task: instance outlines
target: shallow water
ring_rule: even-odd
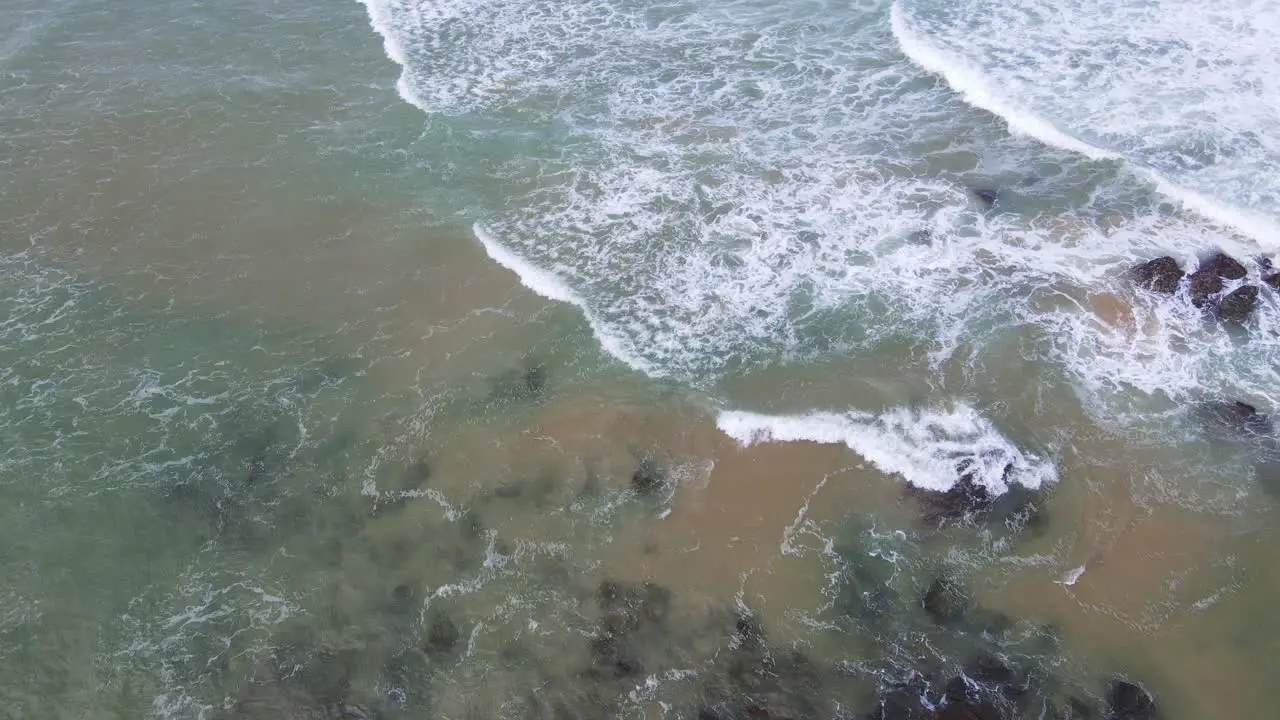
[[[1019,678],[994,696],[1005,717],[1059,717],[1069,697],[1102,712],[1108,681],[1122,675],[1148,688],[1166,718],[1269,716],[1280,629],[1268,608],[1280,585],[1271,448],[1214,433],[1196,403],[1240,399],[1275,408],[1278,307],[1269,287],[1245,328],[1226,329],[1189,302],[1136,290],[1122,275],[1131,263],[1168,253],[1190,268],[1214,248],[1239,256],[1256,284],[1270,243],[1269,127],[1236,86],[1266,90],[1266,56],[1224,41],[1225,27],[1261,34],[1270,16],[1261,5],[1197,41],[1235,81],[1195,119],[1216,150],[1175,173],[1184,121],[1128,108],[1169,133],[1107,134],[1130,56],[1114,57],[1095,106],[1032,94],[985,102],[970,77],[1011,90],[1057,68],[995,42],[1048,47],[1067,24],[1028,2],[1007,34],[967,25],[1006,17],[954,4],[533,2],[398,2],[108,6],[76,0],[15,6],[0,21],[0,228],[0,716],[18,718],[925,717],[944,712],[946,682],[961,673],[992,683],[977,659],[997,653]],[[936,494],[964,475],[999,499],[990,516],[939,524]],[[968,612],[940,623],[921,603],[940,576],[967,588]],[[1133,10],[1146,39],[1181,28],[1157,5]],[[1086,152],[1038,132],[1034,119],[1106,152]],[[1067,40],[1087,55],[1093,25],[1075,23]],[[992,209],[969,190],[1000,188]],[[1033,508],[1004,506],[1029,487]]]

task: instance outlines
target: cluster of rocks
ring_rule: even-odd
[[[1154,699],[1141,685],[1122,678],[1112,678],[1104,693],[1105,711],[1100,712],[1086,694],[1066,692],[1056,686],[1036,668],[1020,667],[1013,657],[993,649],[983,649],[976,652],[960,672],[943,681],[929,674],[914,674],[904,683],[889,687],[882,697],[879,710],[869,720],[920,720],[945,718],[949,720],[1008,720],[1012,718],[1033,717],[1073,720],[1100,718],[1107,720],[1155,720],[1160,717]],[[934,624],[945,628],[954,627],[977,610],[962,582],[951,577],[939,577],[927,587],[920,600],[921,607]]]
[[[1185,283],[1188,296],[1196,307],[1210,310],[1226,323],[1243,324],[1256,307],[1260,290],[1256,285],[1245,284],[1222,296],[1226,281],[1243,280],[1249,272],[1240,262],[1222,253],[1217,253],[1206,260],[1192,273],[1187,275],[1172,257],[1164,256],[1139,265],[1130,271],[1130,276],[1139,287],[1157,293],[1172,295]],[[1265,274],[1264,282],[1276,290],[1280,290],[1280,272]]]
[[[1015,533],[1027,530],[1038,532],[1044,528],[1046,520],[1041,493],[1029,489],[1016,480],[1014,466],[1009,463],[1004,469],[1003,482],[1008,489],[1003,493],[995,494],[976,480],[971,461],[963,461],[956,466],[957,481],[945,491],[921,489],[908,486],[906,492],[920,504],[925,523],[935,527],[982,522],[1003,524]]]

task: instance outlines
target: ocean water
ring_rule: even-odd
[[[1118,678],[1144,687],[1164,718],[1269,717],[1279,638],[1276,444],[1267,420],[1220,421],[1225,402],[1280,408],[1280,297],[1267,282],[1280,240],[1280,92],[1270,40],[1280,28],[1277,3],[886,1],[401,0],[177,3],[12,2],[0,22],[0,718],[1150,718],[1114,707]],[[1168,254],[1190,273],[1217,251],[1240,259],[1259,302],[1239,327],[1194,306],[1187,286],[1163,296],[1128,281],[1131,266]]]

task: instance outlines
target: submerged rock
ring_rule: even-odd
[[[1118,678],[1110,684],[1107,694],[1108,713],[1107,720],[1153,720],[1159,716],[1153,699],[1145,689],[1138,685]]]
[[[989,208],[994,206],[998,199],[998,192],[996,189],[984,188],[976,188],[971,190],[973,196],[985,207]]]
[[[545,364],[530,361],[525,363],[523,369],[513,369],[503,373],[494,379],[492,388],[489,394],[489,403],[494,404],[534,400],[540,398],[544,394],[548,381],[548,372]]]
[[[931,585],[922,597],[921,604],[925,611],[939,624],[948,624],[953,623],[964,617],[969,608],[969,599],[963,586],[956,581],[946,578],[938,578]]]
[[[1039,493],[1029,489],[1015,479],[1014,465],[1006,465],[1002,479],[1008,489],[996,495],[979,482],[967,461],[956,468],[958,479],[951,487],[944,491],[929,490],[909,487],[906,491],[922,505],[924,522],[939,527],[951,524],[980,520],[997,523],[1004,522],[1012,532],[1021,532],[1024,528],[1043,529],[1043,511],[1038,502]]]
[[[425,460],[419,459],[407,466],[403,474],[402,481],[402,489],[410,490],[419,489],[429,481],[433,473],[432,466]]]
[[[591,644],[591,666],[587,673],[599,680],[623,679],[640,675],[646,671],[638,651],[646,638],[652,640],[654,635],[661,632],[670,609],[671,593],[665,588],[652,583],[633,585],[606,579],[598,587],[596,597],[599,607],[604,611]]]
[[[1163,256],[1133,268],[1130,272],[1130,276],[1139,287],[1163,294],[1172,294],[1176,291],[1184,273],[1175,260],[1168,256]]]
[[[1043,712],[1041,716],[1046,720],[1095,720],[1099,715],[1090,704],[1078,697],[1068,697],[1064,699],[1060,698],[1046,699],[1043,704]]]
[[[459,628],[449,616],[439,612],[431,622],[428,629],[423,648],[428,655],[441,655],[452,651],[456,646],[461,636]]]
[[[1003,716],[996,706],[988,702],[982,701],[976,702],[967,700],[958,702],[949,702],[940,709],[935,711],[933,717],[937,720],[1003,720]]]
[[[964,473],[948,490],[940,492],[933,490],[912,490],[912,494],[916,496],[924,506],[924,520],[931,525],[944,525],[950,523],[959,522],[972,517],[990,508],[993,499],[987,488],[977,483],[972,473]],[[963,473],[964,468],[957,469]]]
[[[646,454],[639,459],[636,469],[631,478],[631,486],[638,494],[645,495],[651,494],[665,483],[665,472],[657,460],[651,455]]]
[[[1252,405],[1239,401],[1231,402],[1212,402],[1204,405],[1201,410],[1208,420],[1216,424],[1220,429],[1228,431],[1240,439],[1254,439],[1272,436],[1274,431],[1273,424],[1266,414],[1261,413]]]
[[[1006,685],[1015,681],[1016,673],[1002,658],[992,653],[983,651],[977,655],[966,670],[966,674],[976,681],[993,687]]]
[[[1256,305],[1259,292],[1259,288],[1251,285],[1245,285],[1226,295],[1220,302],[1218,306],[1218,315],[1225,322],[1235,324],[1242,324],[1248,317]]]
[[[412,613],[416,604],[416,594],[411,586],[407,584],[400,584],[393,588],[389,601],[389,609],[394,615],[401,616],[406,616]]]
[[[917,678],[907,682],[892,685],[882,691],[872,712],[866,716],[866,720],[931,720],[935,717],[933,711],[923,703],[927,690],[927,684],[922,680]]]

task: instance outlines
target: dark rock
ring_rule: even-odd
[[[739,645],[728,657],[727,675],[731,682],[727,689],[727,698],[720,706],[730,708],[729,718],[773,718],[777,720],[823,717],[815,700],[823,695],[818,669],[800,652],[781,652],[761,645]]]
[[[1130,272],[1130,276],[1138,286],[1156,292],[1167,294],[1172,294],[1176,291],[1184,273],[1172,257],[1164,256],[1150,261],[1134,268]]]
[[[589,673],[597,677],[610,678],[626,677],[644,672],[640,661],[627,654],[624,643],[625,628],[611,628],[603,627],[591,643],[592,666]]]
[[[512,481],[502,483],[492,491],[492,495],[497,498],[508,499],[518,498],[524,492],[524,484],[516,481]]]
[[[438,614],[430,623],[423,649],[430,655],[439,655],[452,651],[458,643],[461,634],[459,628],[448,615]]]
[[[298,676],[302,685],[310,696],[323,703],[330,704],[342,701],[349,691],[351,680],[355,675],[361,660],[361,652],[353,647],[319,652],[306,661]]]
[[[529,397],[533,397],[541,395],[545,390],[548,379],[547,371],[545,365],[538,363],[526,367],[521,378],[522,387],[524,391]]]
[[[889,687],[881,693],[876,706],[867,716],[867,720],[932,720],[935,716],[933,711],[924,705],[922,701],[927,689],[922,682],[916,681]]]
[[[657,461],[650,454],[641,457],[631,479],[631,486],[638,493],[644,495],[651,494],[665,483],[665,473]]]
[[[606,610],[611,609],[620,604],[625,604],[628,599],[629,589],[626,585],[610,579],[604,579],[597,588],[597,601],[600,607]]]
[[[998,199],[998,192],[996,189],[982,188],[976,188],[971,191],[974,197],[985,207],[989,208],[994,206]]]
[[[1018,482],[1011,482],[1006,474],[1007,490],[989,501],[988,507],[981,509],[991,520],[1003,522],[1014,533],[1030,530],[1034,535],[1044,531],[1047,524],[1047,516],[1043,506],[1042,493],[1033,491]]]
[[[1159,716],[1153,699],[1141,686],[1121,679],[1115,679],[1109,686],[1107,695],[1108,713],[1107,720],[1153,720]]]
[[[604,612],[591,644],[592,662],[588,674],[599,680],[615,680],[644,674],[644,664],[636,649],[653,644],[669,611],[671,596],[667,589],[652,583],[633,585],[605,579],[599,586],[596,595],[597,602]]]
[[[1238,439],[1255,439],[1273,436],[1274,427],[1268,416],[1260,412],[1252,405],[1239,401],[1232,402],[1214,402],[1205,404],[1202,409],[1208,420],[1218,425],[1220,429],[1233,433]]]
[[[1256,305],[1259,292],[1259,288],[1251,285],[1244,285],[1222,298],[1218,306],[1218,316],[1225,322],[1235,324],[1243,324],[1253,310]]]
[[[939,578],[934,581],[922,598],[922,605],[926,612],[939,624],[949,624],[961,619],[967,612],[969,608],[969,600],[963,587],[956,581],[945,578]]]
[[[458,520],[458,525],[463,538],[470,541],[476,541],[485,537],[485,527],[478,514],[472,509],[466,509],[461,515]]]
[[[967,675],[978,682],[990,686],[999,686],[1015,682],[1016,673],[1001,657],[989,652],[982,652],[975,657],[966,671]]]
[[[501,403],[533,400],[542,396],[548,382],[548,374],[545,366],[541,363],[526,363],[523,369],[512,369],[498,376],[494,381],[489,397],[490,403]]]
[[[1247,276],[1247,269],[1239,262],[1223,253],[1217,253],[1209,258],[1200,265],[1197,272],[1210,272],[1224,279],[1233,280],[1241,279]]]
[[[665,621],[669,613],[671,604],[671,593],[669,589],[652,583],[645,583],[642,587],[643,593],[640,606],[640,611],[642,615],[648,622],[657,623]]]
[[[392,612],[397,615],[407,615],[413,611],[415,604],[415,594],[411,586],[405,584],[401,584],[392,589],[390,601],[390,608]]]
[[[1269,275],[1264,278],[1265,283],[1274,290],[1280,291],[1280,271]]]
[[[961,675],[953,677],[944,684],[943,693],[944,700],[948,703],[963,703],[967,702],[976,694],[966,678]]]
[[[957,467],[958,480],[945,492],[909,488],[908,492],[919,500],[923,506],[925,523],[939,526],[971,520],[991,509],[995,500],[985,486],[978,484],[967,463],[963,463]],[[1013,467],[1009,466],[1005,471],[1006,478],[1010,477]]]
[[[1221,292],[1223,285],[1222,278],[1212,271],[1199,270],[1190,276],[1188,287],[1188,293],[1193,304],[1197,307],[1205,307],[1209,302],[1211,296]]]
[[[983,697],[982,689],[963,676],[955,676],[945,684],[943,695],[943,707],[936,711],[934,718],[950,720],[1002,720],[1002,715],[994,703]]]
[[[267,459],[265,453],[260,453],[255,455],[248,460],[246,473],[244,481],[246,485],[251,485],[255,484],[266,477],[267,471]]]
[[[919,245],[932,245],[934,240],[934,235],[931,229],[926,228],[910,232],[907,237],[908,242]]]
[[[764,633],[757,620],[752,615],[739,615],[735,623],[734,641],[740,648],[751,649],[761,647],[764,640]]]
[[[418,489],[425,485],[431,477],[433,471],[431,466],[426,460],[417,460],[409,465],[405,470],[403,477],[403,489]]]

